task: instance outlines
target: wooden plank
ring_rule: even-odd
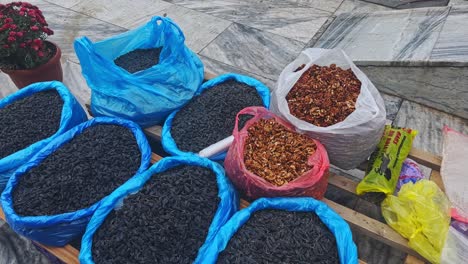
[[[440,171],[440,170],[442,159],[441,157],[425,151],[420,149],[412,148],[412,149],[409,154],[409,158],[413,159],[414,160],[418,163],[422,165],[430,168],[434,170]]]
[[[434,181],[439,187],[443,192],[445,192],[445,188],[442,180],[440,172],[435,170],[432,170],[430,177],[430,180]]]
[[[408,255],[405,259],[404,264],[422,264],[426,263],[426,262],[419,259],[411,255]]]
[[[53,247],[40,244],[41,243],[33,242],[35,243],[41,247],[45,249],[58,258],[62,261],[68,264],[77,264],[79,263],[78,259],[79,251],[71,246],[69,245],[64,246],[66,247]],[[0,207],[0,218],[5,221],[5,216],[3,211]]]
[[[160,160],[161,158],[162,160],[162,157],[154,153],[152,153],[151,158],[151,159],[150,163],[153,164]]]
[[[344,219],[349,223],[351,227],[362,233],[383,243],[404,252],[422,259],[425,259],[415,251],[409,247],[407,240],[395,231],[389,226],[376,220],[366,216],[346,207],[325,198],[322,201],[324,202],[334,210]]]
[[[339,188],[347,191],[354,194],[356,193],[356,188],[359,182],[355,181],[352,180],[346,177],[335,174],[330,172],[328,182],[333,185]]]

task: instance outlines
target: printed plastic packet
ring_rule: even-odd
[[[398,128],[387,125],[385,128],[384,133],[376,149],[371,155],[368,167],[366,171],[366,175],[362,181],[358,185],[356,189],[357,194],[360,195],[364,193],[372,192],[383,193],[387,195],[392,194],[396,188],[404,160],[406,159],[411,149],[413,140],[418,131],[407,128]]]

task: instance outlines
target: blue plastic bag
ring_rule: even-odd
[[[75,238],[81,236],[84,232],[87,225],[93,214],[106,197],[88,207],[72,212],[55,215],[33,216],[21,216],[16,214],[14,210],[12,195],[15,187],[24,173],[37,166],[52,153],[81,133],[87,128],[99,124],[112,124],[127,127],[134,135],[141,152],[141,165],[135,175],[129,181],[146,170],[150,166],[151,153],[151,149],[143,132],[137,124],[127,120],[122,119],[101,117],[92,119],[73,128],[52,141],[25,164],[15,171],[9,180],[4,191],[1,196],[0,202],[5,214],[6,220],[14,231],[28,238],[46,245],[55,246],[64,246]],[[126,185],[124,184],[112,192],[118,193]],[[112,196],[111,192],[107,197]]]
[[[81,64],[83,74],[92,91],[91,104],[91,109],[94,116],[111,116],[129,119],[145,127],[161,124],[168,115],[191,99],[203,80],[204,76],[203,65],[197,55],[187,48],[184,43],[185,39],[183,32],[171,19],[163,17],[153,17],[150,22],[140,27],[102,41],[93,44],[86,36],[75,40],[74,47]],[[144,70],[132,74],[115,64],[114,60],[120,56],[136,49],[147,49],[163,46],[158,64]]]
[[[205,158],[203,158],[193,155],[181,157],[168,157],[161,160],[155,164],[146,172],[132,179],[123,186],[104,201],[97,210],[90,222],[83,237],[79,257],[80,263],[85,264],[95,263],[92,259],[92,240],[94,234],[104,221],[107,216],[113,209],[121,206],[125,203],[124,199],[130,195],[137,193],[154,174],[159,173],[180,165],[185,165],[200,166],[208,168],[215,172],[217,179],[220,202],[217,210],[211,224],[204,244],[199,250],[198,255],[194,263],[204,263],[204,260],[199,257],[205,255],[206,247],[215,236],[218,231],[238,209],[239,205],[239,199],[237,193],[227,177],[223,169],[220,165]]]
[[[219,76],[204,83],[198,90],[195,95],[196,96],[200,95],[204,91],[214,86],[229,80],[235,80],[238,82],[243,83],[255,88],[262,99],[264,108],[269,109],[270,103],[270,91],[268,87],[261,82],[253,78],[246,76],[232,73],[228,73]],[[186,152],[179,149],[171,134],[172,125],[172,121],[176,115],[179,110],[176,110],[170,114],[166,120],[162,129],[161,143],[165,151],[170,154],[174,156],[180,156],[190,154],[196,154],[198,153]],[[226,156],[227,150],[213,157],[210,157],[210,159],[215,160],[224,160]]]
[[[314,199],[305,198],[260,198],[244,209],[236,213],[220,230],[204,252],[204,255],[200,256],[203,260],[203,263],[216,263],[218,256],[226,247],[232,237],[250,217],[253,213],[260,210],[271,209],[291,211],[314,212],[330,230],[334,234],[336,239],[339,258],[341,264],[354,264],[358,263],[357,249],[355,244],[352,239],[352,233],[347,223],[335,212],[324,203]]]
[[[37,142],[28,147],[14,153],[1,159],[0,160],[0,192],[4,189],[8,180],[15,170],[25,163],[34,155],[51,141],[71,128],[87,120],[87,117],[85,112],[81,106],[67,88],[61,82],[55,81],[50,82],[44,82],[32,84],[0,100],[0,109],[14,102],[32,95],[36,93],[48,90],[56,90],[63,100],[63,104],[61,117],[60,126],[54,135]]]

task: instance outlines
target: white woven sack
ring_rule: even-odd
[[[294,125],[299,132],[305,133],[325,144],[331,163],[343,169],[352,169],[357,167],[361,163],[367,159],[374,150],[382,135],[386,121],[386,114],[384,102],[378,91],[363,72],[359,70],[349,57],[340,49],[322,49],[312,48],[303,51],[298,58],[287,66],[280,75],[275,89],[272,93],[271,109]],[[318,127],[307,122],[297,118],[290,113],[286,98],[287,95],[302,74],[314,64],[321,66],[327,66],[334,64],[344,69],[351,69],[357,77],[362,83],[360,94],[357,99],[355,111],[351,114],[343,121],[327,127]],[[301,70],[295,73],[294,71],[303,64],[307,65]]]

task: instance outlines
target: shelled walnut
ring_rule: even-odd
[[[323,66],[313,65],[303,73],[286,97],[291,114],[300,119],[320,127],[326,127],[341,122],[355,110],[355,105],[360,92],[361,83],[351,69],[345,70],[333,64],[329,66]]]
[[[251,172],[263,178],[267,181],[277,186],[281,186],[294,180],[314,167],[308,164],[309,157],[316,151],[316,145],[314,141],[306,136],[289,130],[285,127],[273,119],[261,119],[249,128],[244,151],[244,161],[247,169]]]

